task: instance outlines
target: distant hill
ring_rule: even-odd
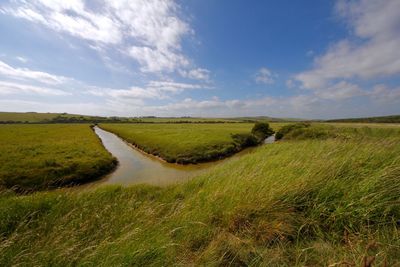
[[[285,122],[300,121],[304,121],[304,119],[294,118],[278,118],[266,116],[251,116],[247,117],[239,117],[229,118],[232,120],[249,121],[253,122],[254,121],[260,121],[277,122]]]
[[[353,118],[341,119],[327,120],[327,122],[351,122],[370,123],[400,123],[400,115],[391,115],[389,116],[370,117],[360,118]]]
[[[26,112],[0,112],[0,123],[83,123],[87,122],[88,123],[97,122],[112,121],[112,122],[116,121],[120,121],[120,119],[116,117],[109,117],[91,116],[75,114],[61,113],[48,113]],[[124,119],[127,120],[127,118]]]
[[[75,114],[61,113],[49,113],[27,112],[0,112],[0,123],[74,123],[89,123],[112,122],[146,123],[208,123],[247,122],[263,121],[276,122],[299,121],[301,119],[281,118],[276,118],[265,116],[246,117],[226,118],[213,118],[191,117],[157,117],[153,116],[139,117],[111,117],[91,116]]]
[[[27,112],[23,113],[19,112],[0,112],[0,121],[3,122],[40,122],[46,120],[50,120],[62,114],[57,113],[47,113]]]

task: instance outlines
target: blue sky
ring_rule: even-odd
[[[68,1],[54,0],[2,0],[0,6],[0,111],[66,112],[95,115],[142,116],[208,116],[217,117],[266,115],[275,117],[330,118],[400,114],[400,0],[277,1],[177,0],[72,0]]]

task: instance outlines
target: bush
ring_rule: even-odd
[[[259,143],[268,137],[274,134],[274,131],[270,127],[268,123],[264,122],[256,122],[251,132],[258,140]]]
[[[258,145],[259,143],[257,139],[253,134],[248,134],[244,133],[242,134],[232,134],[232,138],[234,142],[236,147],[243,148],[247,147],[254,146]]]
[[[309,123],[305,123],[301,122],[302,123],[289,124],[282,127],[275,135],[275,139],[278,140],[282,139],[282,138],[290,132],[291,132],[297,129],[307,128],[311,125]]]

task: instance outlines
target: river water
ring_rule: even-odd
[[[165,162],[154,156],[142,152],[130,145],[114,134],[101,129],[98,127],[94,127],[94,130],[101,140],[104,146],[112,155],[118,159],[119,164],[114,172],[113,172],[100,181],[101,184],[114,184],[127,185],[143,183],[162,186],[187,180],[229,160],[236,158],[249,153],[256,148],[248,148],[226,159],[207,163],[183,165],[169,163]],[[264,142],[269,143],[273,142],[273,137],[271,137]]]

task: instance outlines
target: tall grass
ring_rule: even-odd
[[[345,128],[333,129],[339,137],[324,139],[294,139],[260,147],[253,153],[231,161],[186,183],[163,188],[142,185],[124,188],[114,186],[79,192],[61,191],[23,196],[0,196],[0,265],[34,265],[141,266],[199,265],[214,266],[226,265],[241,266],[248,265],[283,266],[360,266],[362,262],[373,261],[379,266],[397,266],[400,258],[399,220],[400,216],[400,129]]]
[[[29,191],[50,188],[74,183],[78,184],[98,178],[113,169],[116,164],[116,162],[112,155],[105,150],[98,138],[88,125],[41,125],[0,125],[0,187],[11,188],[18,191]]]

